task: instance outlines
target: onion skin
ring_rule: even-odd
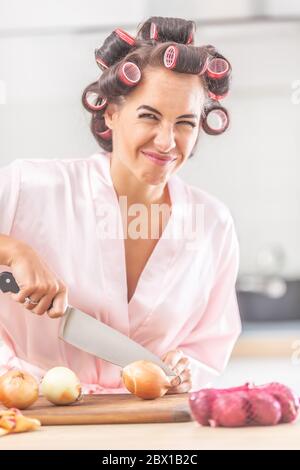
[[[142,399],[154,399],[159,398],[165,395],[171,386],[170,381],[163,370],[157,365],[149,361],[140,360],[142,361],[136,361],[123,368],[122,375],[122,379],[125,386],[131,393]]]
[[[7,434],[12,433],[16,433],[34,430],[38,429],[41,425],[40,421],[36,419],[29,418],[23,415],[17,408],[12,408],[8,410],[0,410],[0,437]]]
[[[280,422],[282,416],[281,407],[279,401],[275,399],[272,395],[262,391],[258,391],[254,392],[249,392],[249,397],[251,413],[251,419],[253,422],[253,424],[257,424],[266,426],[270,426],[275,425]]]
[[[274,382],[269,384],[263,385],[258,388],[272,394],[275,399],[278,400],[281,406],[282,416],[280,422],[287,423],[294,421],[297,417],[299,412],[300,407],[299,398],[295,394],[292,389],[280,383]]]
[[[39,386],[35,378],[27,372],[20,370],[10,370],[0,377],[0,402],[8,408],[26,409],[30,406],[37,400],[39,392]]]
[[[189,398],[189,404],[193,415],[196,421],[200,424],[204,426],[209,426],[210,424],[211,410],[212,404],[215,398],[216,398],[216,394],[214,389],[203,389],[196,392],[190,393]]]
[[[237,393],[220,394],[215,400],[212,405],[212,420],[211,424],[214,426],[233,427],[237,427],[244,426],[247,422],[247,406],[248,408],[247,394],[244,392],[235,392]]]
[[[75,373],[71,370],[65,367],[55,367],[47,371],[47,372],[43,378],[41,386],[41,390],[46,399],[52,403],[56,405],[67,405],[73,403],[77,401],[81,398],[82,391],[80,382],[78,378]]]
[[[288,423],[293,421],[297,418],[300,408],[299,398],[295,395],[294,391],[285,385],[277,382],[270,383],[258,386],[248,383],[239,387],[235,387],[224,389],[202,389],[189,394],[189,404],[193,416],[198,423],[205,426],[219,426],[228,427],[251,426],[255,425],[262,426],[271,426],[281,423]]]

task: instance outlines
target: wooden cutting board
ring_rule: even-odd
[[[84,395],[83,399],[79,402],[68,406],[56,406],[48,402],[45,398],[41,397],[29,408],[22,411],[23,414],[40,420],[43,425],[95,424],[138,423],[183,422],[192,421],[188,400],[188,393],[184,394],[172,394],[153,400],[143,400],[131,394],[114,394]]]

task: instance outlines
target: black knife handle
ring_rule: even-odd
[[[20,289],[12,273],[8,272],[1,272],[0,275],[0,290],[4,293],[9,292],[13,293],[17,293],[21,290]],[[52,302],[48,310],[50,310],[53,306],[53,302]]]
[[[18,293],[20,289],[12,273],[8,272],[1,272],[0,275],[0,290],[5,293],[7,292]]]

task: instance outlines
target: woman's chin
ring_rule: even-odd
[[[169,175],[165,174],[155,174],[151,172],[147,171],[148,172],[142,172],[144,173],[140,176],[139,180],[145,184],[154,185],[159,185],[164,184],[166,183],[168,179],[167,176]]]

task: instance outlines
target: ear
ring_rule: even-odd
[[[103,116],[104,116],[105,123],[108,128],[113,129],[114,124],[114,120],[117,118],[119,109],[117,105],[114,103],[109,103],[106,108]]]

